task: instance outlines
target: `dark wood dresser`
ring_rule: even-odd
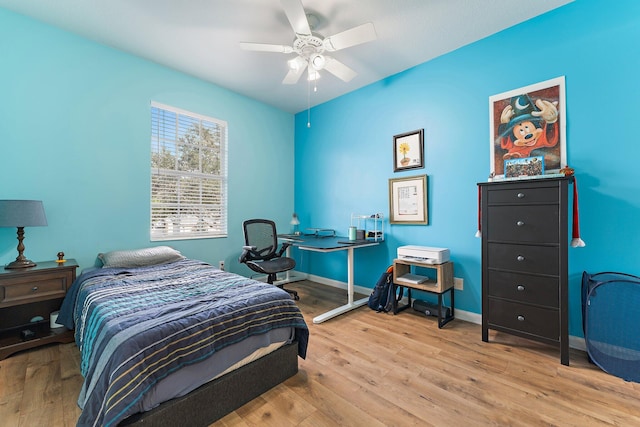
[[[74,338],[73,332],[63,327],[55,328],[50,328],[50,314],[59,309],[68,289],[76,278],[76,270],[78,266],[75,260],[68,260],[64,263],[48,262],[38,262],[36,267],[9,270],[0,267],[0,361],[16,352],[46,344],[57,342],[63,343],[72,342]],[[43,320],[31,322],[40,316]],[[30,331],[27,336],[24,331]]]
[[[573,178],[544,178],[540,179],[479,183],[481,191],[482,275],[482,340],[488,342],[490,329],[558,346],[562,365],[569,365],[568,320],[568,272],[567,253],[569,236],[567,223],[568,185]]]

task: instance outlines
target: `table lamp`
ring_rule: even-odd
[[[18,256],[16,260],[6,265],[4,269],[16,269],[36,266],[36,263],[26,258],[23,254],[25,247],[23,243],[24,235],[24,227],[37,226],[46,226],[47,222],[44,211],[42,201],[30,200],[0,200],[0,227],[17,227],[18,251]]]
[[[291,234],[295,235],[299,235],[300,234],[299,227],[300,222],[297,214],[294,212],[291,219],[290,223],[292,227],[291,228]]]

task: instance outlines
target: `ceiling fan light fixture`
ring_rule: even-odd
[[[321,76],[319,72],[311,67],[309,67],[308,70],[308,81],[317,81]]]
[[[302,68],[307,65],[306,61],[302,58],[299,56],[295,57],[297,58],[292,59],[287,62],[289,69],[294,70],[298,70]]]
[[[310,62],[312,66],[315,70],[320,70],[324,68],[326,61],[326,60],[324,56],[320,54],[315,54],[317,55],[314,55],[310,58]]]

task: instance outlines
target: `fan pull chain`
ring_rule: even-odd
[[[307,92],[308,110],[308,115],[307,128],[309,128],[311,127],[310,118],[310,82],[308,78],[307,80],[307,84],[308,88]]]

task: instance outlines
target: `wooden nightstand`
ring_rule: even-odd
[[[73,332],[63,327],[50,329],[50,314],[59,309],[68,289],[76,278],[76,270],[78,266],[75,260],[71,259],[59,264],[53,261],[45,262],[38,262],[36,267],[11,270],[0,268],[0,360],[4,359],[15,352],[55,342],[65,343],[72,342],[74,338]],[[33,336],[25,338],[21,334],[27,330],[34,332]],[[37,316],[41,316],[44,320],[36,322],[30,320]]]

